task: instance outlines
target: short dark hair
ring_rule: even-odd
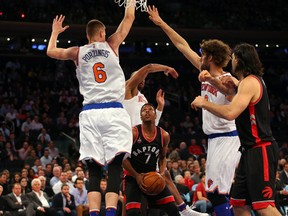
[[[61,186],[61,191],[65,186],[69,186],[68,187],[70,186],[66,183],[63,183]]]
[[[152,107],[155,113],[156,113],[156,109],[153,104],[150,103],[146,103],[141,107],[140,112],[141,115],[142,110],[146,105],[147,107],[147,105]]]

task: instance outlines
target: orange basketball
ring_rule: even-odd
[[[149,172],[145,174],[143,178],[143,183],[144,185],[145,183],[147,192],[145,192],[146,194],[151,195],[156,195],[163,191],[163,190],[165,186],[166,185],[165,180],[159,173],[155,172]]]

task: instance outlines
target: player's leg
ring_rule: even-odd
[[[124,155],[125,154],[121,154],[116,156],[112,162],[108,165],[108,177],[107,188],[105,197],[106,207],[106,216],[112,216],[116,215],[118,200],[120,187],[121,181],[122,166],[122,162]]]
[[[241,154],[238,150],[239,150],[240,144],[239,138],[235,134],[231,134],[231,136],[221,136],[208,139],[208,152],[207,156],[206,177],[205,188],[207,193],[207,197],[211,202],[216,216],[231,216],[232,213],[230,209],[230,205],[229,201],[226,196],[230,191],[234,176],[236,167],[239,161]]]
[[[278,144],[275,142],[271,143],[261,143],[251,149],[247,150],[247,164],[251,164],[252,160],[254,164],[249,166],[248,175],[248,188],[251,193],[251,198],[253,210],[256,211],[259,215],[268,216],[268,215],[279,216],[281,215],[275,206],[275,200],[274,202],[275,194],[275,186],[277,165],[278,159],[277,161]],[[257,184],[254,183],[257,182]]]
[[[126,201],[126,205],[125,207],[127,216],[142,216],[141,208],[141,204],[142,198],[143,197],[142,192],[139,187],[136,181],[133,177],[129,176],[125,176],[125,192],[124,190]]]
[[[89,174],[88,196],[88,200],[89,206],[90,216],[99,216],[100,214],[101,200],[100,185],[100,181],[102,174],[102,167],[95,162],[94,160],[89,160],[91,161],[87,161],[87,163]]]
[[[208,214],[204,213],[200,213],[193,210],[188,206],[186,204],[181,197],[181,196],[172,179],[168,170],[165,170],[164,174],[165,180],[167,184],[167,186],[169,190],[172,194],[174,196],[175,202],[181,215],[186,216],[208,216]]]

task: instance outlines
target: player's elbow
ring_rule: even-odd
[[[237,116],[233,113],[231,112],[227,112],[224,117],[226,120],[230,121],[235,120]]]
[[[135,19],[135,15],[133,14],[126,14],[125,16],[125,20],[131,23],[133,23]]]

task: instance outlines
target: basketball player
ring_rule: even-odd
[[[239,161],[240,155],[239,149],[240,143],[234,120],[232,121],[222,119],[204,110],[203,111],[203,132],[208,135],[208,144],[207,157],[206,178],[205,187],[207,195],[213,206],[216,216],[230,216],[231,214],[229,202],[226,198],[230,191],[236,167]],[[202,53],[201,57],[194,51],[190,47],[186,40],[183,38],[166,23],[160,18],[157,8],[149,6],[148,9],[149,18],[164,31],[179,51],[181,51],[188,60],[200,71],[207,70],[212,77],[219,78],[225,76],[231,76],[231,74],[224,71],[223,67],[227,66],[230,60],[230,49],[228,45],[219,40],[210,40],[204,41],[200,44]],[[217,89],[223,86],[215,86],[206,81],[206,77],[201,74],[199,78],[202,82],[201,95],[208,100],[218,104],[228,104],[230,99],[225,96],[227,88],[221,88],[222,93]]]
[[[145,79],[149,73],[153,73],[159,71],[164,71],[164,74],[168,76],[170,73],[173,78],[178,78],[178,73],[172,68],[164,65],[156,64],[148,64],[141,68],[137,71],[133,73],[130,79],[126,81],[126,86],[125,99],[123,103],[124,107],[127,111],[130,116],[132,125],[133,126],[137,125],[142,123],[140,116],[140,111],[142,106],[148,102],[146,98],[141,92],[145,85]],[[166,169],[164,175],[169,189],[173,195],[176,203],[180,212],[184,216],[204,216],[208,214],[202,214],[192,210],[186,205],[176,187],[168,171]],[[158,125],[164,106],[164,94],[161,89],[157,92],[156,99],[158,103],[158,106],[156,110],[156,119],[155,124]]]
[[[192,108],[202,108],[223,119],[232,120],[236,119],[237,128],[241,142],[242,154],[238,168],[236,171],[236,176],[231,195],[231,202],[236,216],[246,216],[251,215],[251,206],[259,215],[276,216],[281,215],[276,208],[274,202],[275,190],[274,188],[276,175],[278,146],[271,132],[269,116],[269,100],[267,90],[264,82],[262,78],[263,72],[262,64],[256,50],[252,45],[246,44],[240,44],[235,47],[232,57],[232,70],[240,81],[237,92],[230,104],[224,105],[219,105],[212,102],[208,101],[203,97],[199,96],[191,103]],[[226,78],[223,83],[231,85],[231,79]]]
[[[135,7],[131,6],[126,8],[124,17],[114,34],[113,34],[106,40],[105,24],[97,20],[92,20],[88,22],[86,29],[88,44],[80,47],[72,47],[65,49],[57,47],[57,41],[58,35],[66,30],[69,26],[62,27],[65,16],[56,16],[53,22],[51,35],[48,46],[47,55],[53,58],[63,60],[72,60],[76,65],[76,73],[79,83],[80,93],[84,96],[83,109],[79,116],[80,136],[80,159],[87,162],[89,173],[89,179],[88,197],[90,216],[98,216],[101,205],[100,182],[102,173],[101,169],[105,164],[109,164],[108,169],[108,179],[106,199],[106,216],[115,216],[116,210],[122,169],[121,167],[124,154],[131,152],[132,144],[132,130],[129,116],[122,105],[125,94],[125,77],[119,62],[119,47],[128,34],[134,20]]]
[[[157,64],[147,64],[138,70],[132,73],[131,78],[126,81],[125,90],[126,88],[125,94],[125,98],[123,102],[123,105],[130,117],[132,126],[136,125],[141,124],[140,110],[143,105],[148,102],[145,96],[141,92],[145,85],[145,80],[148,74],[158,72],[164,71],[164,73],[167,77],[170,73],[173,78],[177,78],[178,74],[174,68],[169,67],[165,65]],[[164,106],[164,94],[161,89],[157,92],[156,99],[158,105],[156,111],[156,124],[157,126],[161,117]]]
[[[127,172],[125,176],[126,211],[127,216],[136,216],[141,215],[141,197],[145,196],[150,207],[155,208],[162,209],[170,216],[180,215],[173,196],[167,186],[159,194],[154,196],[145,194],[145,186],[143,183],[143,177],[145,173],[152,171],[156,171],[158,165],[159,169],[159,173],[163,174],[166,167],[166,156],[168,145],[170,138],[169,134],[161,128],[155,125],[156,115],[156,110],[152,104],[147,103],[142,106],[140,113],[141,115],[142,124],[133,127],[133,143],[131,155],[123,161],[123,167]]]

